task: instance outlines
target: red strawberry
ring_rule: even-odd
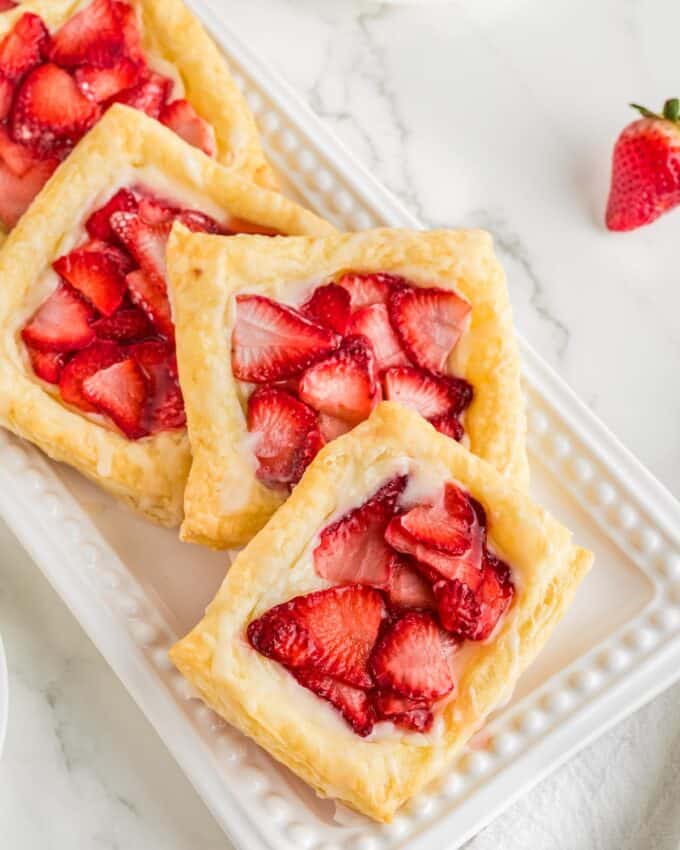
[[[169,340],[174,340],[174,326],[172,322],[171,310],[164,281],[158,277],[146,274],[141,270],[136,270],[125,276],[131,300],[144,311],[159,333]]]
[[[93,0],[87,6],[73,16],[54,34],[49,51],[49,57],[51,61],[65,68],[71,68],[81,65],[91,65],[97,67],[110,67],[124,54],[125,44],[120,24],[111,0]]]
[[[373,684],[368,665],[385,612],[380,592],[364,586],[351,584],[337,586],[296,597],[271,609],[248,626],[247,632],[250,643],[260,653],[293,669],[310,669],[357,687],[368,688]]]
[[[464,434],[464,429],[462,425],[455,414],[450,413],[446,413],[439,416],[433,417],[430,421],[433,426],[441,433],[451,438],[456,441],[460,441]]]
[[[474,589],[480,581],[482,552],[484,541],[484,531],[467,495],[454,485],[447,482],[441,497],[432,505],[419,505],[406,513],[392,520],[386,531],[386,541],[401,553],[407,554],[449,579],[459,579]]]
[[[406,366],[387,369],[383,376],[385,398],[402,404],[415,410],[428,420],[451,412],[458,413],[466,407],[472,394],[471,386],[462,379],[439,376],[419,367]]]
[[[487,550],[484,555],[483,576],[482,581],[476,592],[476,596],[480,610],[480,615],[475,630],[469,637],[474,640],[484,640],[490,636],[504,612],[508,609],[513,599],[515,590],[509,567]]]
[[[86,412],[96,412],[97,408],[90,403],[83,393],[83,382],[89,377],[121,360],[125,359],[125,354],[119,346],[109,342],[96,342],[70,359],[63,369],[60,378],[59,387],[61,396],[64,401]]]
[[[352,425],[343,420],[337,418],[321,412],[318,417],[320,429],[325,441],[329,442],[343,435],[352,429]]]
[[[312,410],[285,390],[269,387],[258,388],[248,399],[247,427],[254,439],[253,451],[258,461],[257,477],[268,485],[291,485],[299,481],[305,469],[323,445],[323,438],[319,430],[316,415]]]
[[[353,582],[370,585],[383,589],[389,585],[392,561],[397,558],[384,541],[385,530],[396,509],[397,501],[406,484],[406,475],[391,480],[360,506],[351,510],[335,522],[325,527],[320,535],[320,541],[313,553],[314,566],[318,575],[334,583]]]
[[[132,87],[138,80],[140,71],[136,63],[124,56],[112,66],[107,68],[102,68],[90,65],[86,65],[76,70],[75,79],[82,93],[91,100],[97,103],[103,103],[123,91]]]
[[[72,77],[57,65],[48,63],[35,68],[22,82],[16,94],[11,119],[11,134],[15,141],[28,145],[43,154],[74,144],[100,117],[100,108],[82,94]]]
[[[116,264],[123,274],[126,274],[134,268],[135,264],[129,254],[120,247],[99,239],[91,239],[79,246],[78,250],[85,252],[93,252],[106,255],[110,260]]]
[[[631,104],[643,117],[628,125],[621,133],[616,143],[613,154],[611,184],[606,213],[606,226],[613,231],[626,231],[651,223],[665,212],[680,204],[680,99],[674,98],[666,101],[662,114],[653,113],[643,107]]]
[[[9,116],[13,102],[15,86],[13,82],[11,81],[0,72],[0,121],[5,121]]]
[[[375,720],[375,716],[372,704],[365,690],[357,688],[311,670],[300,669],[292,672],[298,682],[318,696],[330,702],[342,715],[356,733],[363,737],[371,733]]]
[[[148,392],[147,402],[142,418],[142,425],[148,433],[153,434],[163,431],[183,428],[186,423],[186,418],[183,398],[178,380],[177,367],[174,351],[168,343],[158,340],[150,340],[130,346],[128,352],[142,368],[147,378]]]
[[[66,352],[84,348],[94,340],[95,334],[90,325],[94,314],[92,308],[86,303],[70,288],[62,285],[57,288],[48,299],[44,301],[22,331],[22,339],[29,345],[44,351]]]
[[[114,243],[118,237],[110,225],[110,218],[113,213],[122,211],[133,212],[137,210],[138,203],[134,194],[126,188],[121,188],[101,207],[93,212],[86,221],[86,229],[92,238]]]
[[[169,95],[173,85],[171,80],[164,76],[155,72],[147,70],[138,84],[116,96],[114,101],[144,112],[151,117],[156,119],[159,117],[166,100]]]
[[[256,382],[267,382],[293,377],[298,374],[310,364],[335,349],[339,343],[339,337],[330,330],[308,320],[295,310],[260,295],[238,295],[236,299],[236,319],[232,337],[232,366],[234,375],[240,380]]]
[[[8,11],[16,7],[19,4],[13,0],[0,0],[0,12]]]
[[[361,308],[354,313],[349,325],[348,333],[365,335],[371,343],[376,357],[376,365],[379,372],[394,366],[407,366],[411,363],[402,348],[400,342],[391,325],[386,304],[378,303]]]
[[[145,274],[156,278],[164,284],[166,273],[166,266],[165,253],[167,241],[172,225],[172,218],[159,223],[152,223],[142,218],[141,212],[131,211],[116,211],[110,215],[109,220],[111,228],[120,241],[138,263]]]
[[[20,177],[15,174],[4,162],[0,163],[0,221],[6,228],[11,229],[17,223],[59,164],[58,159],[50,158],[38,162]]]
[[[462,582],[455,579],[451,581],[445,580],[436,582],[433,587],[441,624],[446,630],[463,637],[472,637],[475,633],[481,614],[480,607],[473,590]]]
[[[137,14],[134,8],[122,0],[113,0],[112,5],[122,34],[125,54],[136,63],[140,65],[144,65],[144,57],[139,29],[137,19]]]
[[[61,257],[53,263],[53,267],[58,274],[85,297],[104,316],[112,316],[122,303],[127,290],[124,274],[117,259],[108,252],[79,248]]]
[[[300,309],[300,312],[311,320],[332,330],[341,335],[345,335],[350,316],[350,297],[348,291],[335,284],[328,284],[316,288],[310,297]]]
[[[159,120],[192,146],[197,147],[210,157],[214,157],[217,152],[217,146],[214,128],[198,114],[190,103],[183,99],[178,99],[164,106],[159,116]]]
[[[143,372],[134,359],[126,359],[97,372],[83,381],[83,393],[87,401],[110,418],[129,439],[139,439],[147,434],[141,424],[141,419],[147,396],[147,383]]]
[[[224,233],[224,228],[210,216],[199,211],[195,210],[182,210],[177,213],[176,218],[179,221],[186,227],[193,232],[202,232],[210,234],[220,234]]]
[[[433,717],[428,701],[410,699],[391,692],[379,691],[374,695],[374,706],[378,719],[392,722],[396,725],[417,732],[426,732],[432,727]]]
[[[337,283],[349,292],[351,300],[351,307],[353,311],[377,303],[386,303],[393,284],[400,283],[402,279],[392,275],[377,273],[368,273],[364,274],[351,272],[344,274]]]
[[[413,567],[407,558],[395,555],[392,562],[387,592],[390,603],[397,608],[429,609],[434,610],[437,606],[429,583],[417,569]]]
[[[10,31],[0,43],[0,73],[10,81],[16,81],[34,67],[42,61],[42,53],[46,48],[49,41],[49,35],[44,23],[38,15],[30,13],[26,13],[19,18]]]
[[[62,353],[41,351],[33,347],[27,346],[29,356],[34,373],[43,380],[49,383],[58,384],[63,366],[65,361],[65,355]]]
[[[10,136],[4,126],[0,126],[0,157],[11,171],[18,177],[22,177],[30,170],[43,162],[41,158],[36,156],[33,151],[25,146],[14,141]]]
[[[374,650],[371,659],[371,667],[378,687],[412,699],[431,701],[442,697],[453,691],[454,683],[448,661],[448,648],[444,633],[430,614],[421,612],[407,612],[383,633]]]
[[[100,319],[93,323],[92,327],[96,334],[98,339],[109,340],[122,343],[137,341],[155,334],[155,329],[143,311],[135,306],[119,310],[111,316]]]
[[[301,377],[299,388],[300,398],[319,412],[356,424],[368,416],[379,400],[379,395],[375,372],[375,358],[372,350],[365,337],[353,336],[344,339],[339,349],[308,368]]]
[[[402,346],[413,363],[434,372],[443,372],[449,356],[464,330],[471,308],[470,304],[451,291],[435,288],[394,287],[390,295],[388,305],[391,322],[401,342]]]

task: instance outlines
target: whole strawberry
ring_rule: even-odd
[[[611,185],[606,213],[606,224],[609,229],[615,231],[631,230],[650,223],[667,211],[680,204],[680,99],[674,98],[666,101],[661,116],[635,104],[630,104],[644,116],[628,125],[621,133],[616,143],[613,154]]]

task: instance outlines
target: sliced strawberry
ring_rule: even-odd
[[[139,110],[156,119],[159,117],[172,88],[172,80],[162,75],[147,69],[142,80],[138,84],[116,96],[114,101]]]
[[[300,669],[292,672],[298,682],[318,696],[330,702],[342,715],[355,732],[364,738],[371,733],[375,720],[375,715],[372,704],[365,690],[348,685],[312,670]]]
[[[147,218],[142,217],[141,211],[116,211],[110,215],[109,221],[111,228],[121,242],[138,263],[146,275],[157,278],[164,283],[166,274],[166,263],[165,254],[167,241],[172,225],[172,218],[168,216],[165,220],[152,222]],[[147,205],[147,216],[150,209]]]
[[[138,341],[154,335],[155,329],[144,312],[140,308],[132,307],[120,309],[111,316],[103,318],[93,323],[92,327],[96,334],[98,339],[109,340],[121,343]]]
[[[183,225],[193,232],[201,232],[211,234],[221,234],[225,232],[223,227],[214,219],[206,214],[196,210],[181,210],[176,217]]]
[[[348,334],[360,334],[368,338],[373,348],[376,359],[376,365],[379,372],[394,366],[407,366],[411,363],[402,348],[400,342],[391,325],[386,304],[378,303],[361,308],[354,313],[347,330]]]
[[[73,68],[80,65],[90,65],[101,68],[113,65],[124,54],[125,44],[120,24],[111,0],[94,0],[68,20],[53,36],[49,52],[49,57],[51,61],[65,68]]]
[[[42,61],[42,53],[49,41],[49,34],[42,20],[38,15],[31,13],[25,13],[19,18],[10,31],[0,43],[0,73],[10,81],[16,81]]]
[[[48,63],[35,68],[22,82],[16,94],[11,119],[11,134],[15,141],[25,144],[45,155],[61,148],[75,144],[98,119],[101,112],[100,108],[83,95],[71,76],[57,65]]]
[[[97,408],[90,403],[83,393],[83,382],[92,375],[124,359],[125,355],[122,349],[114,343],[108,342],[96,342],[70,359],[63,369],[60,377],[59,386],[61,396],[64,401],[86,412],[96,412]]]
[[[125,55],[142,67],[145,63],[145,59],[142,46],[142,42],[137,19],[137,11],[124,0],[113,0],[112,4],[115,13],[118,20],[123,39]]]
[[[253,450],[258,462],[257,477],[269,486],[297,484],[308,465],[324,444],[314,411],[286,391],[272,387],[258,388],[248,399],[247,427],[254,439]]]
[[[320,429],[325,441],[329,442],[343,435],[352,429],[352,424],[324,413],[320,413],[318,418]]]
[[[349,292],[351,300],[351,307],[353,311],[374,304],[387,302],[392,287],[397,283],[401,283],[402,279],[392,275],[377,273],[345,273],[338,281],[338,284]]]
[[[344,339],[339,349],[308,368],[301,377],[299,388],[299,394],[301,399],[318,411],[346,421],[354,425],[366,418],[379,401],[379,395],[376,381],[375,358],[369,343],[364,336],[352,336]]]
[[[48,351],[41,351],[28,345],[27,347],[29,356],[33,370],[36,376],[49,383],[58,384],[63,366],[67,355],[63,353]]]
[[[451,581],[442,580],[435,583],[433,588],[436,599],[440,621],[443,627],[452,633],[465,637],[470,637],[474,635],[480,618],[480,606],[473,591],[464,583],[455,579]]]
[[[111,215],[116,212],[133,212],[137,210],[138,203],[134,194],[126,188],[121,188],[101,207],[93,212],[86,221],[86,229],[92,238],[114,243],[117,239],[117,235],[112,228],[110,222]]]
[[[384,589],[389,585],[392,561],[396,558],[384,539],[386,527],[395,512],[398,499],[406,485],[406,476],[400,476],[388,482],[360,506],[351,510],[335,522],[325,527],[320,535],[320,541],[313,553],[314,566],[318,575],[334,583],[354,582]]]
[[[116,62],[112,67],[105,68],[89,65],[78,68],[75,73],[75,79],[80,89],[85,96],[96,103],[101,104],[123,91],[127,90],[138,82],[140,71],[138,65],[130,59],[123,57]]]
[[[42,159],[38,157],[27,147],[14,141],[10,136],[4,126],[0,126],[0,157],[11,171],[18,177],[21,177],[33,168],[41,163]]]
[[[90,325],[94,314],[92,308],[86,303],[70,288],[62,285],[57,288],[48,299],[44,301],[22,331],[22,338],[28,345],[44,351],[68,352],[84,348],[94,340],[95,334]]]
[[[127,289],[125,277],[117,259],[108,252],[79,248],[61,257],[52,264],[57,273],[90,302],[103,316],[112,316],[123,302]]]
[[[464,434],[464,430],[463,426],[455,414],[450,413],[446,413],[439,416],[433,417],[430,421],[433,426],[441,433],[451,438],[456,441],[460,441]]]
[[[390,603],[397,608],[421,609],[432,610],[436,609],[436,602],[430,585],[419,570],[413,566],[407,558],[395,554],[392,564],[387,592]]]
[[[480,610],[480,615],[475,629],[469,638],[480,641],[487,639],[492,633],[501,617],[511,604],[515,591],[511,576],[510,567],[491,553],[486,551],[484,556],[483,573],[482,581],[476,592],[476,596]]]
[[[472,397],[472,387],[462,379],[435,375],[427,370],[411,366],[387,369],[383,376],[384,393],[387,400],[395,401],[413,409],[429,420],[450,413],[459,413],[467,407]]]
[[[413,363],[435,372],[443,372],[449,356],[466,327],[466,321],[471,309],[470,304],[450,290],[431,288],[394,287],[390,295],[388,305],[391,322],[407,354]]]
[[[368,587],[350,584],[337,586],[296,597],[271,609],[248,626],[247,632],[250,643],[260,653],[293,669],[311,669],[360,688],[372,687],[372,679],[368,663],[377,639],[385,611],[380,592]]]
[[[142,425],[148,433],[153,434],[163,431],[183,428],[186,423],[186,418],[183,398],[179,384],[175,354],[170,344],[159,340],[150,340],[130,346],[128,352],[139,363],[146,375],[149,390],[147,403],[142,418]]]
[[[0,221],[6,228],[11,229],[17,223],[59,164],[58,160],[54,158],[39,161],[19,178],[4,162],[0,163]]]
[[[84,380],[82,387],[83,394],[89,403],[109,417],[129,439],[139,439],[147,434],[141,424],[141,419],[147,396],[147,382],[144,374],[135,359],[126,359],[97,372]]]
[[[90,239],[79,246],[78,250],[85,252],[93,252],[106,255],[109,259],[117,265],[122,274],[126,274],[135,268],[135,263],[128,253],[120,247],[100,239]]]
[[[0,0],[0,12],[8,11],[12,9],[17,7],[18,3],[13,0]]]
[[[410,699],[388,691],[379,691],[375,694],[373,703],[378,720],[387,720],[403,728],[418,732],[426,732],[432,727],[433,717],[428,701]]]
[[[13,82],[11,81],[0,72],[0,121],[4,121],[9,117],[14,97],[15,86]]]
[[[446,637],[431,614],[420,612],[407,612],[383,633],[374,650],[371,659],[371,667],[378,687],[412,699],[431,701],[444,696],[453,690],[454,684],[448,661]]]
[[[386,532],[386,539],[389,544],[402,553],[410,555],[446,578],[461,580],[474,590],[481,579],[481,563],[485,532],[467,495],[452,483],[447,483],[439,499],[432,505],[419,505],[406,513],[392,520]]]
[[[300,309],[303,314],[313,321],[330,329],[341,335],[345,334],[350,317],[350,297],[347,290],[333,283],[316,288],[310,297]]]
[[[187,100],[179,99],[165,105],[159,115],[159,121],[168,127],[183,139],[191,145],[198,148],[212,158],[217,154],[217,144],[213,126],[201,117]]]
[[[158,277],[146,274],[141,270],[136,270],[126,275],[126,280],[130,297],[134,304],[142,309],[161,335],[170,340],[174,340],[174,326],[172,322],[171,310],[164,281]]]
[[[234,375],[240,380],[256,382],[268,382],[294,377],[309,365],[335,349],[341,340],[335,333],[307,319],[295,310],[265,297],[257,295],[238,295],[236,299],[236,319],[232,337],[232,367]]]

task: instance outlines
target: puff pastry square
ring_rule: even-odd
[[[197,19],[180,0],[91,0],[85,3],[72,0],[27,0],[14,9],[0,14],[0,40],[13,29],[18,20],[27,13],[39,15],[52,37],[78,13],[87,14],[91,7],[119,10],[132,9],[140,39],[144,61],[151,71],[162,76],[157,78],[159,85],[167,84],[166,103],[186,99],[197,115],[211,126],[204,131],[210,135],[209,146],[218,162],[233,167],[262,186],[274,188],[278,182],[263,153],[255,122],[244,97],[234,81],[224,56]],[[69,73],[88,98],[98,90],[86,86],[98,84],[80,76],[83,67],[90,80],[96,80],[96,64],[72,67],[64,57],[62,75],[67,82]],[[44,174],[48,170],[46,165],[22,177],[26,186],[39,182],[38,174]],[[138,107],[154,111],[148,100],[138,98]],[[187,114],[178,108],[173,114],[178,125]],[[137,64],[137,44],[127,50]],[[3,184],[7,193],[13,178],[5,176]],[[99,22],[104,13],[93,11],[94,22]],[[138,77],[122,97],[132,91],[142,77]],[[50,54],[47,58],[60,64],[61,58]],[[103,99],[99,108],[104,111],[109,100]],[[68,149],[57,152],[57,159],[62,158]],[[17,91],[23,84],[21,77],[16,83]],[[190,139],[190,129],[184,131]],[[109,77],[104,85],[111,85]],[[10,115],[8,129],[13,120]]]
[[[469,327],[450,354],[451,371],[473,384],[474,398],[465,415],[465,430],[470,451],[488,460],[519,487],[527,487],[528,467],[525,445],[525,414],[520,382],[520,365],[504,273],[493,252],[491,237],[482,231],[444,231],[426,232],[386,229],[318,238],[274,239],[243,235],[230,240],[186,232],[175,226],[168,247],[169,272],[174,288],[179,370],[185,396],[193,462],[185,497],[185,518],[181,532],[183,539],[221,548],[244,544],[262,527],[287,494],[267,486],[257,479],[247,428],[243,392],[231,369],[230,342],[234,321],[234,296],[244,292],[262,295],[292,305],[300,305],[317,285],[338,279],[344,272],[385,273],[404,276],[413,287],[436,287],[461,294],[472,306]]]
[[[493,468],[438,432],[415,412],[386,401],[352,432],[327,445],[310,465],[292,495],[237,558],[200,624],[171,650],[171,658],[208,705],[310,784],[321,797],[334,797],[374,819],[388,821],[402,804],[442,773],[489,714],[512,690],[518,678],[548,639],[592,563],[592,554],[572,544],[572,534]],[[300,686],[284,667],[254,650],[246,637],[249,624],[280,603],[329,586],[315,571],[312,553],[324,528],[373,495],[385,482],[405,474],[425,491],[451,480],[469,492],[486,510],[489,543],[511,567],[516,592],[511,604],[489,639],[479,643],[466,642],[463,647],[473,647],[456,668],[454,697],[438,706],[432,730],[424,735],[397,729],[360,738],[329,704]]]
[[[332,227],[277,193],[262,189],[191,147],[170,130],[136,110],[116,104],[62,164],[7,239],[0,253],[0,424],[37,445],[52,458],[70,464],[159,523],[174,526],[181,520],[183,490],[190,463],[189,447],[185,429],[169,431],[132,442],[97,418],[89,417],[61,402],[53,387],[39,380],[32,371],[20,330],[59,283],[51,263],[87,239],[83,224],[92,210],[98,209],[121,188],[143,184],[159,196],[201,211],[226,224],[238,218],[230,229],[253,227],[283,233],[328,233]]]

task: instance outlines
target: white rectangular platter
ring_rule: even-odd
[[[28,444],[0,431],[0,512],[136,700],[238,850],[286,850],[293,848],[375,850],[456,848],[518,796],[612,724],[680,677],[680,505],[618,442],[528,346],[522,342],[534,495],[573,529],[578,542],[596,551],[596,566],[578,594],[577,601],[533,667],[523,677],[512,699],[490,722],[447,776],[417,799],[388,826],[378,826],[327,801],[318,800],[310,790],[200,704],[166,659],[169,645],[195,623],[223,577],[229,558],[179,543],[174,533],[147,525],[70,470],[50,463]],[[270,157],[296,197],[344,229],[362,229],[376,225],[418,226],[417,222],[350,156],[303,104],[197,1],[191,3],[223,47],[260,123]]]

